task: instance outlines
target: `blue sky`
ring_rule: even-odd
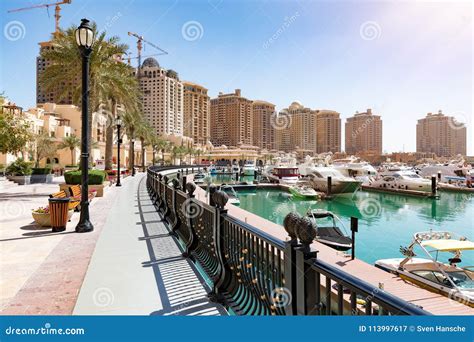
[[[72,4],[63,6],[61,26],[78,25],[82,17],[95,21],[110,34],[120,36],[136,57],[136,42],[127,35],[128,31],[136,32],[168,51],[169,55],[156,57],[162,66],[176,70],[182,79],[199,83],[207,87],[211,97],[240,88],[244,97],[266,100],[275,104],[279,110],[296,100],[311,108],[338,110],[343,118],[368,108],[381,115],[384,123],[384,151],[414,151],[416,145],[415,132],[416,120],[431,112],[442,111],[468,124],[468,154],[474,154],[472,130],[473,119],[472,58],[472,2],[461,2],[339,1],[278,1],[196,0],[192,1],[114,0],[72,0]],[[54,10],[38,9],[14,13],[6,13],[11,9],[44,3],[52,0],[8,0],[0,3],[2,33],[0,58],[1,68],[0,89],[19,105],[30,108],[35,102],[35,60],[39,50],[38,42],[47,40],[54,29]],[[7,32],[15,24],[20,30],[19,36]],[[146,46],[144,55],[156,53],[152,47]]]

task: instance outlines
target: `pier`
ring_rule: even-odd
[[[180,170],[180,174],[172,186],[170,181],[176,174],[177,170],[160,171],[156,169],[148,171],[148,189],[160,213],[169,224],[171,232],[181,240],[186,249],[185,255],[195,261],[214,282],[214,289],[210,296],[238,314],[274,314],[279,315],[310,314],[364,314],[369,315],[396,314],[473,315],[474,309],[442,295],[420,288],[374,266],[330,248],[314,241],[305,248],[291,239],[283,227],[240,208],[226,203],[210,203],[205,190],[192,185],[192,170]],[[181,209],[187,203],[192,206],[194,214],[190,217],[185,217]],[[281,299],[292,298],[291,303],[284,306],[278,305]]]

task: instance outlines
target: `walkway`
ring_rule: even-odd
[[[87,315],[122,315],[126,314],[147,315],[216,315],[227,314],[223,308],[208,301],[207,296],[209,289],[205,281],[198,273],[193,264],[181,256],[182,252],[174,238],[169,236],[168,231],[152,204],[145,187],[145,176],[139,175],[134,181],[127,184],[121,189],[120,198],[110,212],[108,220],[98,241],[74,310],[74,314]]]

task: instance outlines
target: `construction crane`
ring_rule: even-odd
[[[49,14],[49,7],[54,6],[55,6],[55,30],[54,34],[58,34],[59,30],[59,21],[61,17],[60,13],[61,9],[61,5],[70,4],[72,0],[64,0],[53,3],[43,4],[22,8],[10,10],[9,9],[8,13],[23,11],[38,8],[46,8],[48,12],[48,16]]]
[[[141,52],[143,47],[143,43],[147,43],[146,44],[151,46],[160,51],[160,53],[154,55],[165,55],[169,53],[167,52],[156,45],[144,39],[144,37],[132,32],[128,32],[128,35],[137,38],[137,57],[134,57],[138,59],[137,77],[140,77],[141,61],[142,55],[141,57]]]

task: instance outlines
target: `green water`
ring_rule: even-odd
[[[442,192],[439,200],[378,193],[358,192],[353,198],[339,197],[325,201],[313,201],[293,199],[289,194],[276,190],[258,190],[254,191],[239,191],[240,207],[278,224],[282,224],[285,216],[291,211],[295,211],[303,215],[311,208],[317,208],[331,211],[341,218],[349,234],[350,225],[349,221],[351,216],[359,217],[359,231],[356,238],[356,257],[372,264],[378,259],[400,257],[399,249],[401,245],[406,246],[410,243],[415,232],[432,230],[447,230],[467,237],[473,241],[474,221],[474,195]],[[468,251],[463,254],[463,265],[474,265],[474,251]],[[451,255],[444,252],[445,256],[440,256],[440,260],[445,260]],[[417,256],[424,257],[421,253]]]

